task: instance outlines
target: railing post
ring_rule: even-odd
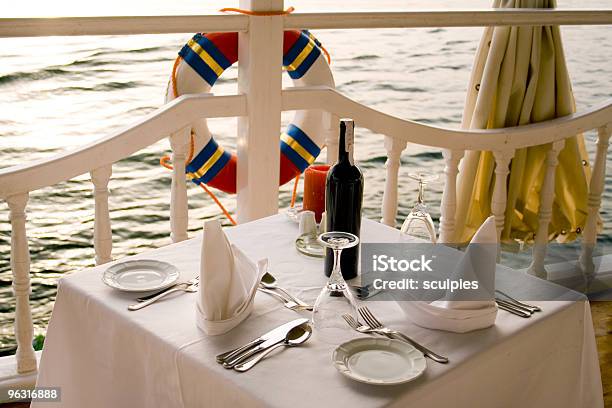
[[[495,179],[493,195],[491,205],[492,212],[495,218],[498,240],[500,240],[505,221],[505,209],[507,201],[507,177],[509,173],[509,164],[514,155],[514,150],[505,150],[501,151],[493,151],[496,165],[495,168]]]
[[[323,119],[326,124],[326,135],[325,139],[326,149],[326,160],[327,164],[332,165],[338,160],[339,126],[339,122],[340,118],[338,116],[331,114],[327,112],[323,112]]]
[[[29,296],[31,291],[30,280],[30,257],[25,223],[26,219],[25,209],[29,196],[28,192],[8,197],[7,202],[10,210],[9,217],[11,224],[11,266],[13,277],[12,286],[16,300],[15,319],[15,334],[17,345],[16,357],[17,363],[17,372],[21,374],[35,372],[37,368],[36,358],[32,344],[33,334],[33,327]]]
[[[112,234],[108,202],[109,196],[108,184],[112,173],[112,165],[108,165],[91,171],[90,174],[94,187],[95,214],[94,217],[94,247],[96,264],[98,265],[106,263],[112,260],[111,256],[112,248]]]
[[[171,189],[170,212],[171,234],[171,238],[173,242],[178,242],[188,239],[188,205],[186,179],[185,169],[191,134],[191,127],[187,127],[175,133],[170,136],[170,142],[172,150],[172,163],[173,167]]]
[[[588,212],[582,239],[582,253],[578,261],[584,277],[587,290],[593,278],[595,271],[593,260],[593,253],[597,240],[597,226],[602,196],[605,182],[607,153],[612,130],[612,123],[598,128],[598,134],[597,149],[589,187],[588,204]]]
[[[555,174],[558,163],[558,156],[566,141],[562,140],[551,144],[546,157],[546,163],[547,167],[540,196],[539,221],[532,254],[532,262],[527,272],[543,279],[547,279],[547,273],[544,265],[549,237],[549,225],[552,218],[552,209],[555,196],[554,192],[555,182]]]
[[[458,166],[460,161],[464,155],[464,150],[445,150],[442,152],[445,160],[445,168],[444,172],[446,177],[441,204],[441,213],[439,233],[439,243],[453,243],[455,231],[455,222],[457,187],[457,177],[459,170]]]
[[[239,223],[278,213],[279,173],[280,158],[279,147],[279,136],[281,120],[281,104],[283,33],[283,16],[249,16],[249,32],[239,32],[239,55],[238,88],[240,92],[246,95],[248,116],[238,118],[237,165],[237,217]],[[283,0],[239,0],[240,8],[255,11],[283,11]]]
[[[396,224],[398,201],[398,176],[400,165],[401,152],[406,148],[407,144],[406,140],[399,140],[385,135],[384,146],[387,152],[387,159],[385,164],[386,170],[386,180],[383,194],[382,213],[382,223],[394,228]]]

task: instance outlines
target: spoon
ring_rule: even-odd
[[[271,346],[255,357],[243,363],[241,363],[233,367],[236,370],[240,372],[244,372],[250,369],[275,349],[282,346],[293,347],[305,343],[311,336],[312,332],[312,328],[309,324],[305,323],[291,329],[286,335],[284,339]]]
[[[370,298],[380,293],[382,293],[382,289],[375,289],[373,285],[372,284],[368,284],[364,286],[353,285],[349,285],[351,289],[353,289],[357,295],[357,297],[361,299],[365,299]]]
[[[309,305],[292,295],[284,289],[277,285],[277,281],[275,277],[269,273],[267,271],[263,276],[261,280],[260,284],[263,288],[273,290],[277,290],[285,294],[288,298],[296,303],[301,306],[309,306]]]

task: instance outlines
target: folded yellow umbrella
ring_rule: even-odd
[[[575,113],[575,104],[564,55],[559,27],[555,26],[517,27],[489,27],[485,29],[477,53],[468,90],[462,123],[462,127],[472,129],[484,129],[508,127],[539,122]],[[540,196],[546,169],[546,154],[548,145],[518,149],[511,163],[502,242],[518,241],[531,242],[537,232]],[[559,164],[556,170],[553,214],[549,229],[549,238],[564,242],[574,240],[586,222],[588,185],[590,171],[582,134],[565,140],[565,145],[559,156]],[[491,202],[495,177],[494,172],[495,162],[491,152],[469,151],[462,161],[458,180],[455,243],[468,242],[480,225],[491,213]],[[556,0],[495,0],[495,8],[555,8]]]

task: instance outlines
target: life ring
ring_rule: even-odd
[[[218,78],[224,71],[238,60],[238,33],[220,33],[196,34],[179,52],[180,60],[175,70],[175,88],[178,94],[208,93]],[[293,121],[280,136],[280,171],[279,184],[282,185],[293,179],[315,161],[324,144],[323,114],[321,110],[296,111]],[[194,152],[198,152],[186,166],[187,177],[197,184],[203,183],[228,193],[236,193],[237,158],[235,154],[228,152],[215,141],[208,128],[206,118],[195,123],[192,129],[194,137]],[[320,42],[306,30],[300,31],[292,30],[284,32],[283,53],[283,65],[296,86],[313,86],[320,85],[334,87],[334,80],[328,63],[321,51]],[[175,98],[173,87],[169,86],[166,95],[166,102]]]

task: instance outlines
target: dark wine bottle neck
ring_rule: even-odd
[[[350,161],[349,155],[350,153],[346,148],[346,140],[345,133],[341,132],[339,140],[339,148],[338,161],[341,162]]]

